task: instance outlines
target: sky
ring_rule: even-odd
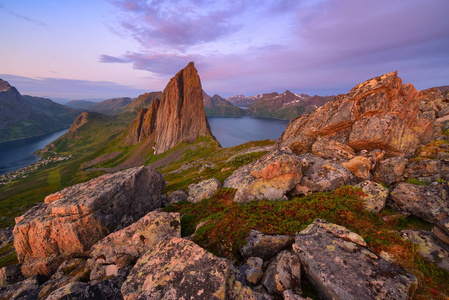
[[[328,95],[346,93],[354,86],[370,78],[397,70],[404,83],[412,83],[418,90],[449,84],[449,0],[233,0],[219,1],[197,0],[66,0],[0,0],[0,78],[6,80],[23,94],[68,99],[103,99],[126,96],[135,97],[145,92],[163,90],[170,78],[191,61],[195,62],[205,91],[209,94],[218,94],[224,97],[240,94],[248,96],[262,93],[290,91],[297,93]]]

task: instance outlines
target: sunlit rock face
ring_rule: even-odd
[[[412,84],[402,84],[402,80],[397,76],[397,72],[392,72],[366,81],[353,88],[348,94],[340,95],[322,107],[308,115],[292,121],[278,141],[278,147],[288,146],[296,153],[309,152],[318,137],[324,137],[349,146],[356,151],[379,149],[385,150],[387,156],[404,156],[409,157],[413,156],[419,145],[427,143],[434,138],[433,124],[435,120],[435,113],[431,113],[431,105],[426,105],[433,101],[435,97],[426,97],[423,92],[418,93]]]

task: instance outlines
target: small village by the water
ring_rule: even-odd
[[[3,175],[0,175],[0,185],[5,185],[11,183],[11,182],[16,180],[25,178],[31,173],[46,165],[61,162],[67,160],[71,158],[71,155],[67,157],[65,156],[59,156],[49,157],[42,159],[37,162],[17,170]]]

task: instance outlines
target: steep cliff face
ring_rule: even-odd
[[[434,138],[433,123],[436,114],[427,109],[427,104],[420,100],[419,94],[411,84],[402,85],[402,80],[397,76],[397,72],[392,72],[366,81],[356,86],[347,95],[340,95],[332,101],[308,115],[292,121],[277,143],[278,147],[287,146],[297,153],[308,152],[318,137],[325,137],[352,147],[356,151],[364,150],[382,149],[386,151],[387,156],[403,155],[408,157],[413,156],[420,144],[427,143]]]
[[[170,81],[163,92],[163,97],[156,118],[155,154],[163,153],[180,142],[185,142],[192,143],[200,136],[212,135],[209,128],[203,105],[202,90],[200,79],[192,61],[186,67],[175,75]]]

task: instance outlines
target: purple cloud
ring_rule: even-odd
[[[435,85],[447,85],[449,55],[447,51],[449,42],[449,7],[446,0],[412,0],[405,2],[384,0],[372,1],[342,0],[337,2],[328,0],[316,1],[231,1],[227,6],[221,6],[214,1],[191,1],[185,0],[159,1],[116,0],[114,4],[127,14],[128,20],[120,20],[120,30],[139,42],[143,49],[139,52],[129,52],[115,59],[102,57],[101,62],[131,62],[136,69],[148,70],[161,76],[172,75],[189,61],[194,60],[201,74],[204,86],[210,87],[209,91],[226,93],[258,93],[289,89],[301,92],[312,89],[317,93],[345,93],[354,85],[366,79],[388,72],[398,70],[404,81],[413,83],[420,89]]]

